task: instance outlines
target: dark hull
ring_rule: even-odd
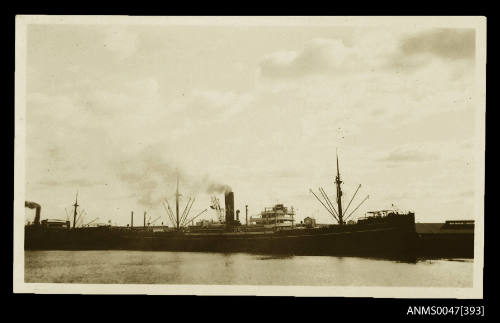
[[[416,239],[416,233],[396,226],[352,226],[344,228],[337,227],[321,229],[297,230],[273,232],[240,232],[200,233],[162,232],[103,229],[94,230],[90,229],[64,230],[44,230],[40,228],[27,228],[25,238],[25,250],[101,250],[112,249],[139,250],[188,251],[213,252],[241,252],[272,253],[306,255],[344,255],[375,256],[405,256],[412,253],[415,247]]]
[[[25,250],[150,250],[169,251],[222,252],[240,252],[301,255],[325,255],[379,257],[410,259],[424,257],[458,257],[473,258],[473,234],[418,235],[415,230],[414,216],[398,216],[374,223],[334,226],[318,229],[298,229],[273,232],[245,232],[245,227],[234,228],[231,232],[226,231],[212,232],[201,230],[197,232],[155,232],[138,228],[131,229],[107,227],[51,230],[38,226],[29,226],[25,228]]]
[[[334,255],[381,256],[390,256],[401,257],[410,254],[414,246],[415,238],[413,234],[401,231],[396,228],[382,228],[363,231],[341,232],[332,232],[327,230],[323,232],[267,234],[252,236],[244,235],[240,236],[232,235],[215,235],[211,237],[204,236],[178,237],[174,238],[158,237],[142,243],[146,245],[148,249],[157,250],[196,251],[221,252],[239,252],[272,253],[303,255]]]

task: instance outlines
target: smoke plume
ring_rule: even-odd
[[[233,191],[232,190],[232,189],[229,185],[225,184],[213,183],[208,183],[206,187],[206,193],[208,194],[212,194],[216,193],[219,194],[229,192]]]
[[[37,203],[29,201],[25,201],[25,207],[27,207],[31,209],[40,208],[42,207]]]
[[[178,176],[180,189],[185,195],[204,193],[209,194],[220,194],[228,191],[232,191],[229,185],[219,183],[211,179],[207,175],[203,176],[197,176],[183,169],[177,164],[166,159],[162,154],[163,149],[155,149],[149,146],[140,153],[126,156],[119,162],[114,167],[121,182],[125,184],[131,192],[137,203],[148,208],[156,206],[160,204],[163,198],[173,196],[177,183]]]

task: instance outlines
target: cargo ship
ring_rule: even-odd
[[[325,255],[405,258],[422,254],[421,245],[416,229],[414,213],[394,210],[373,211],[356,221],[348,219],[368,197],[346,216],[348,210],[360,186],[345,209],[342,206],[342,194],[339,166],[337,156],[337,174],[335,178],[337,193],[336,208],[322,187],[320,191],[323,201],[311,190],[314,196],[336,220],[337,224],[317,226],[312,220],[296,223],[294,210],[280,203],[266,209],[257,217],[246,218],[245,224],[240,223],[239,210],[235,212],[233,191],[224,192],[225,206],[223,211],[215,198],[210,208],[217,211],[220,216],[218,221],[200,221],[194,224],[194,220],[206,210],[187,221],[186,209],[191,209],[188,202],[183,213],[179,213],[179,182],[177,182],[175,214],[167,201],[166,211],[173,223],[172,227],[146,225],[146,214],[143,226],[134,227],[132,211],[130,226],[122,227],[108,225],[75,227],[78,204],[78,199],[74,200],[73,227],[69,221],[40,221],[41,206],[32,202],[26,202],[26,207],[36,208],[36,215],[33,224],[25,226],[25,250],[46,250],[50,249],[67,250],[96,250],[109,249],[217,252],[242,252],[305,255]]]

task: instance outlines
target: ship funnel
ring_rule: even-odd
[[[225,218],[226,222],[226,226],[230,226],[233,225],[234,219],[234,194],[231,190],[230,192],[225,192],[225,206],[226,216]]]
[[[36,209],[36,213],[34,221],[35,226],[40,224],[40,220],[41,206],[37,203],[29,201],[25,201],[25,207],[27,207],[31,209]]]

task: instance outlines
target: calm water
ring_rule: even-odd
[[[75,283],[130,283],[153,284],[204,284],[311,285],[364,286],[421,286],[444,287],[472,287],[473,259],[435,260],[428,260],[411,263],[351,257],[305,256],[278,257],[240,253],[226,254],[218,253],[119,251],[25,251],[25,282]]]

